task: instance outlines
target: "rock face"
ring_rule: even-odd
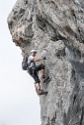
[[[49,95],[45,96],[41,96],[40,100],[41,108],[41,116],[42,124],[40,125],[84,125],[84,0],[18,0],[15,5],[12,11],[9,15],[8,20],[8,24],[13,41],[18,46],[22,49],[22,53],[24,54],[25,52],[29,53],[32,48],[34,48],[38,49],[38,55],[36,56],[46,56],[47,60],[44,62],[46,66],[46,73],[50,76],[51,80],[50,82],[46,84],[42,84],[43,89],[47,90]]]

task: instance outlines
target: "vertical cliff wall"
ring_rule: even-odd
[[[84,0],[18,0],[15,5],[8,17],[8,24],[13,41],[18,46],[21,48],[23,55],[25,52],[29,53],[32,48],[34,48],[38,49],[38,54],[37,56],[43,55],[47,57],[47,60],[45,61],[46,69],[46,73],[50,76],[51,80],[48,84],[42,84],[43,89],[47,90],[49,95],[45,96],[41,96],[40,98],[41,110],[41,115],[42,125],[84,125]]]

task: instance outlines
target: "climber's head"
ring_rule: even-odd
[[[36,56],[37,52],[37,50],[31,50],[31,54],[32,56]]]

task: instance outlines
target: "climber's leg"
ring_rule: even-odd
[[[35,84],[36,91],[38,95],[46,95],[48,92],[43,91],[41,88],[40,84],[38,83]]]
[[[41,88],[41,87],[39,83],[35,83],[35,89],[36,87],[39,91]]]
[[[41,72],[42,76],[45,76],[45,69],[41,69]]]
[[[41,87],[39,83],[36,83],[35,86],[37,94],[39,95],[44,94],[42,93],[45,91],[41,90]]]
[[[29,72],[29,74],[33,77],[35,81],[35,85],[36,91],[38,95],[46,95],[47,93],[48,92],[44,92],[41,88],[40,82],[37,71],[35,70],[37,69],[33,70],[31,69]],[[31,72],[30,73],[30,71],[31,71]]]
[[[49,79],[49,77],[45,77],[45,66],[43,64],[39,64],[41,65],[36,66],[36,70],[37,72],[41,70],[42,80],[43,84],[44,83]]]
[[[35,85],[36,91],[38,95],[43,95],[48,93],[46,92],[44,92],[41,88],[40,82],[37,72],[36,72],[31,76],[33,77],[35,81]]]

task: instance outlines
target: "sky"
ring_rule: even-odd
[[[12,40],[8,27],[7,22],[7,18],[13,7],[16,1],[17,0],[0,0],[0,125],[40,125],[40,113],[39,98],[36,93],[35,90],[33,82],[34,82],[32,78],[29,76],[27,72],[22,70],[21,65],[22,60],[21,51],[19,47],[16,47]]]

